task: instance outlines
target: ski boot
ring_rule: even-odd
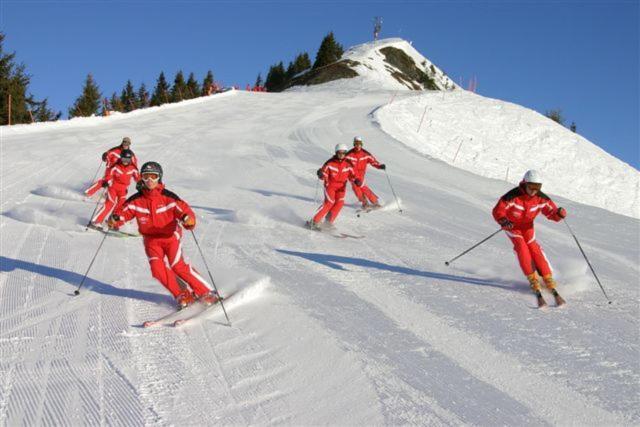
[[[215,291],[212,291],[208,293],[200,296],[198,299],[201,303],[207,306],[210,306],[220,301],[221,299]]]
[[[307,229],[308,228],[315,231],[320,231],[321,229],[319,224],[312,220],[310,220],[306,222]]]
[[[176,297],[176,302],[178,306],[178,310],[181,310],[187,307],[195,302],[195,299],[191,291],[187,290],[182,290]]]
[[[546,275],[548,276],[543,276],[543,278],[545,285],[551,292],[554,297],[557,306],[562,306],[566,304],[566,302],[559,294],[556,289],[556,285],[557,285],[555,281],[551,275]]]
[[[529,280],[530,287],[536,296],[537,300],[538,308],[544,308],[548,306],[542,295],[540,285],[537,274],[535,272],[527,276],[528,282]]]

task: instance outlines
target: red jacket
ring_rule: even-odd
[[[102,160],[106,162],[106,167],[107,169],[111,168],[116,165],[120,158],[121,151],[124,149],[120,145],[110,149],[102,154]],[[132,164],[137,167],[137,158],[134,153],[132,160]]]
[[[526,193],[524,181],[519,186],[511,190],[501,197],[493,209],[492,215],[496,221],[506,218],[513,223],[515,229],[523,230],[533,227],[534,218],[541,212],[549,219],[557,222],[563,219],[557,215],[558,209],[554,202],[545,194],[539,191],[536,195],[530,196]]]
[[[348,152],[346,157],[354,166],[354,172],[357,177],[361,179],[364,177],[368,164],[370,164],[374,167],[379,168],[381,164],[377,160],[371,153],[364,149],[359,149],[353,148]]]
[[[195,215],[189,205],[178,197],[175,193],[165,189],[162,183],[152,190],[144,189],[138,192],[126,200],[122,207],[116,213],[117,227],[136,217],[139,231],[144,237],[169,237],[176,233],[181,234],[181,230],[179,226],[179,222],[186,214],[195,220]]]
[[[336,155],[326,162],[320,169],[326,186],[339,187],[345,186],[347,181],[353,181],[357,178],[354,172],[353,166],[351,162],[345,158],[341,161]]]
[[[140,175],[138,170],[136,166],[132,163],[126,166],[120,163],[117,163],[110,169],[108,177],[108,182],[109,186],[121,186],[127,189],[133,177],[137,183],[140,179]]]

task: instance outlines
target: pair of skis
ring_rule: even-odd
[[[170,313],[157,319],[143,322],[142,326],[145,328],[150,328],[162,326],[166,326],[179,327],[192,322],[198,318],[205,317],[219,306],[220,306],[220,300],[212,305],[207,305],[199,301],[197,301],[190,305],[182,309]],[[228,300],[234,293],[231,293],[221,300]]]
[[[141,237],[141,235],[137,233],[131,233],[119,230],[105,229],[99,226],[93,225],[94,224],[90,224],[86,227],[89,229],[97,231],[110,236],[119,237]]]

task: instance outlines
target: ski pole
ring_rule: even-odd
[[[385,173],[391,189],[395,199],[398,206],[399,212],[401,213],[403,212],[399,201],[397,196],[391,183],[391,181],[388,173],[385,167]]]
[[[99,205],[103,198],[106,190],[106,188],[104,188],[99,198],[88,222],[85,228],[85,232],[86,230],[87,232],[89,225],[91,225],[92,220],[97,210]]]
[[[503,229],[499,229],[478,243],[471,247],[452,259],[448,261],[445,261],[445,265],[449,266],[451,262],[452,262],[460,257],[464,255],[483,243],[491,238],[501,231]]]
[[[91,181],[92,183],[95,182],[96,179],[100,170],[102,165],[102,161],[101,161],[98,168],[95,173],[93,179]]]
[[[82,279],[80,284],[76,290],[74,291],[74,295],[77,295],[76,296],[80,294],[80,289],[83,285],[88,274],[98,254],[108,235],[109,234],[105,234],[89,266],[85,274]]]
[[[612,302],[607,295],[602,285],[591,264],[586,255],[577,238],[573,232],[565,218],[563,221],[564,222],[582,254],[586,261],[603,293],[605,297],[608,301],[608,304],[612,304]]]
[[[214,287],[216,293],[220,299],[220,303],[228,323],[231,327],[231,323],[230,321],[223,303],[224,298],[220,294],[214,281],[210,270],[200,246],[193,230],[190,230],[191,233],[198,249],[205,265],[207,269],[209,276]]]

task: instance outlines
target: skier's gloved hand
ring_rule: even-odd
[[[513,223],[509,220],[506,218],[501,218],[498,222],[504,231],[505,230],[512,230],[513,228]]]
[[[559,207],[556,214],[557,214],[558,217],[562,219],[566,218],[567,214],[567,210],[562,207]]]
[[[317,171],[317,175],[319,179],[323,179],[324,173],[323,175],[322,169],[318,169]]]
[[[383,164],[379,165],[378,169],[385,170],[386,170],[386,164]]]
[[[141,180],[136,183],[136,190],[139,192],[143,190],[144,188],[144,184],[142,180]]]
[[[107,225],[109,229],[116,230],[118,229],[118,225],[117,224],[120,219],[120,218],[118,215],[114,214],[110,216],[107,222]]]
[[[100,185],[104,188],[107,188],[109,185],[107,181],[104,182]]]
[[[359,187],[362,186],[363,183],[362,182],[360,179],[356,178],[357,179],[353,179],[355,180],[353,181],[355,185]]]
[[[185,229],[189,230],[193,230],[191,229],[195,228],[195,219],[186,214],[182,217],[182,223]]]

